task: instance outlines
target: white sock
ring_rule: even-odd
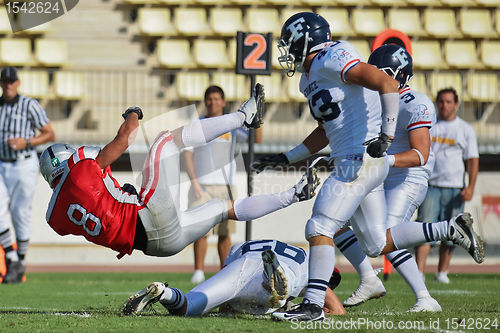
[[[326,289],[329,281],[334,269],[335,263],[335,251],[333,246],[327,245],[310,246],[309,269],[309,277],[308,284],[304,299],[306,299],[313,303],[323,307],[325,301]]]
[[[193,121],[184,126],[182,130],[182,142],[186,147],[203,145],[215,139],[221,135],[243,126],[245,115],[241,112],[235,112],[233,113],[224,115],[217,117],[211,117]]]
[[[393,241],[397,249],[405,249],[426,243],[439,240],[448,240],[448,231],[449,221],[440,221],[442,222],[428,223],[410,222],[402,223],[391,228],[390,230]]]
[[[173,310],[173,309],[177,309],[181,308],[186,300],[186,298],[183,292],[176,288],[174,288],[166,287],[164,291],[160,298],[160,302],[165,308]]]
[[[248,197],[241,199],[234,200],[234,211],[239,221],[246,221],[256,219],[275,211],[287,207],[298,200],[295,196],[295,189],[293,188],[283,192],[267,195],[260,195]]]
[[[336,247],[341,251],[348,260],[354,267],[360,276],[360,280],[364,280],[372,278],[376,276],[375,272],[368,258],[364,252],[360,248],[356,237],[353,231],[350,230],[334,238],[334,242]]]
[[[406,250],[398,250],[393,252],[386,254],[387,259],[391,262],[393,266],[405,280],[412,289],[415,294],[417,299],[430,296],[420,273],[417,265],[415,260],[411,254]]]

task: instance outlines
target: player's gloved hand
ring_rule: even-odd
[[[138,117],[139,120],[143,119],[143,113],[140,107],[136,106],[134,106],[127,108],[127,109],[122,115],[122,116],[125,120],[130,113],[135,113],[139,116]]]
[[[289,163],[288,158],[282,153],[275,155],[271,155],[265,156],[253,162],[251,166],[252,170],[256,171],[256,173],[260,173],[261,172],[266,168],[273,168],[280,165],[288,165]]]
[[[126,192],[133,195],[138,195],[138,193],[133,185],[128,183],[126,183],[121,187],[122,191]]]
[[[379,137],[369,140],[364,143],[367,147],[366,151],[370,156],[374,158],[378,158],[383,157],[384,154],[388,149],[390,145],[393,141],[394,140],[384,133],[380,133]]]
[[[317,174],[317,168],[308,168],[306,172],[302,177],[298,183],[294,186],[295,190],[295,195],[298,201],[303,201],[308,200],[315,196],[315,191],[320,184],[320,180]]]

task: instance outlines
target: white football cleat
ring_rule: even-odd
[[[441,312],[442,310],[441,306],[439,304],[435,299],[430,296],[426,297],[424,297],[417,300],[416,304],[411,307],[407,312]]]
[[[435,281],[446,284],[449,284],[450,282],[450,281],[447,275],[447,272],[437,272],[435,276]]]
[[[264,110],[264,103],[265,97],[264,88],[259,82],[254,87],[252,95],[249,100],[248,100],[242,104],[238,111],[245,114],[245,119],[244,123],[246,127],[251,128],[259,128],[263,122]]]
[[[351,307],[360,305],[368,300],[373,299],[379,298],[386,295],[386,290],[382,282],[377,276],[368,280],[362,280],[357,288],[352,295],[343,302],[344,307]]]
[[[473,258],[477,263],[483,263],[485,254],[484,244],[482,240],[475,232],[472,227],[473,221],[470,213],[463,213],[458,215],[454,218],[450,219],[449,223],[448,234],[449,239],[455,244],[462,246]]]
[[[199,284],[204,281],[205,281],[205,276],[203,271],[201,270],[195,270],[191,279],[191,283],[195,284]]]
[[[135,315],[143,310],[147,306],[155,303],[159,301],[161,296],[168,285],[167,283],[157,282],[151,282],[147,287],[142,289],[135,294],[129,297],[122,309],[123,315]]]

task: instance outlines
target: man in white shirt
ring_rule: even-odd
[[[432,174],[429,180],[429,185],[426,197],[419,209],[417,221],[424,222],[432,222],[444,220],[464,211],[464,202],[471,200],[473,195],[479,168],[479,157],[476,136],[472,126],[456,115],[459,105],[458,96],[454,88],[447,88],[439,91],[437,95],[436,102],[438,113],[438,121],[434,129],[432,139],[432,149],[435,155],[435,163]],[[441,243],[438,270],[435,278],[438,282],[449,283],[447,275],[454,247],[446,243]],[[430,250],[430,245],[426,244],[417,247],[416,257],[419,270],[423,273],[427,256]],[[464,177],[465,171],[463,160],[467,161],[468,185],[465,185]]]

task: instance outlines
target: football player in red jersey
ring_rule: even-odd
[[[123,154],[136,135],[140,120],[143,116],[140,107],[129,107],[123,115],[124,120],[115,138],[103,148],[86,146],[75,149],[65,144],[56,144],[49,147],[42,153],[40,160],[41,172],[53,190],[46,216],[47,223],[60,235],[81,235],[91,242],[110,248],[120,253],[118,257],[132,253],[133,249],[142,250],[145,254],[155,256],[170,256],[176,254],[189,244],[203,236],[216,224],[228,218],[243,221],[255,219],[296,202],[311,198],[320,181],[315,177],[303,176],[299,183],[283,192],[268,195],[254,196],[233,201],[216,199],[184,212],[179,210],[179,148],[202,145],[229,131],[242,126],[257,127],[261,125],[264,94],[262,85],[257,84],[251,97],[237,112],[213,118],[198,120],[172,131],[161,132],[152,145],[146,158],[139,194],[132,185],[122,186],[111,175],[110,164]]]

